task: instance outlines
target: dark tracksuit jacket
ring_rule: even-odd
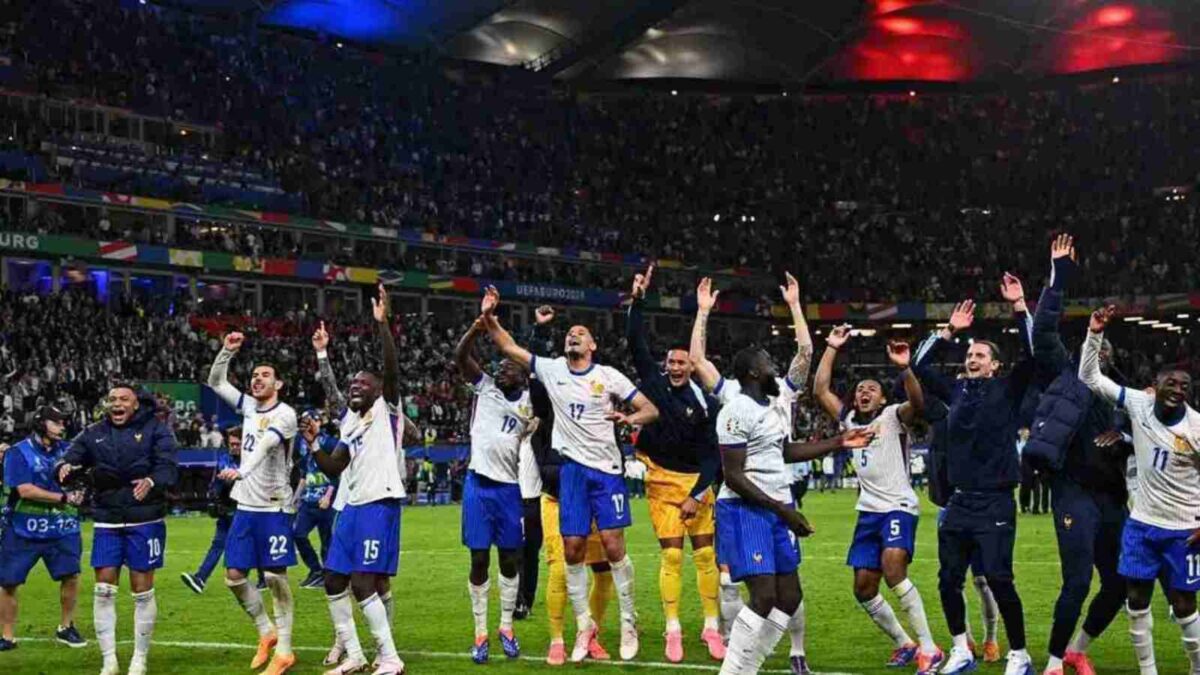
[[[990,578],[1012,578],[1012,547],[1015,542],[1016,506],[1013,491],[1020,481],[1020,466],[1015,444],[1025,395],[1035,384],[1037,371],[1035,362],[1030,358],[1029,321],[1024,314],[1017,319],[1022,332],[1022,350],[1027,353],[1006,376],[955,380],[931,368],[951,345],[935,335],[919,349],[914,371],[927,391],[948,405],[945,427],[946,478],[954,493],[949,496],[939,531],[942,584],[960,588],[975,552],[983,574]]]
[[[626,329],[627,337],[639,378],[639,390],[658,407],[660,416],[657,421],[642,428],[636,444],[636,448],[661,468],[674,472],[699,475],[688,494],[699,501],[715,480],[720,464],[715,424],[719,403],[691,382],[679,387],[673,386],[661,369],[661,360],[656,360],[651,352],[645,332],[643,312],[644,300],[636,299],[630,305]]]

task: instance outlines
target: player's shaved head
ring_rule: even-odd
[[[774,364],[766,351],[758,347],[748,347],[741,350],[734,356],[733,365],[735,377],[744,389],[757,389],[766,396],[775,396],[779,394]]]
[[[501,360],[496,369],[495,381],[497,387],[507,394],[511,394],[519,391],[524,387],[527,380],[527,376],[525,371],[517,362],[506,358]]]

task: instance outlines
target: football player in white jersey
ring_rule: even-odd
[[[725,479],[717,500],[718,556],[734,581],[746,584],[750,594],[750,604],[742,608],[735,620],[721,674],[730,675],[756,674],[787,628],[803,597],[797,570],[801,560],[796,536],[808,536],[813,530],[791,501],[789,462],[808,461],[817,456],[846,447],[862,447],[871,441],[873,431],[854,428],[841,436],[814,443],[791,443],[791,413],[777,402],[781,390],[769,354],[758,348],[745,348],[734,357],[734,373],[740,385],[740,393],[730,398],[717,417],[717,430]]]
[[[855,451],[853,459],[860,486],[857,505],[858,519],[846,563],[854,570],[854,594],[860,605],[895,645],[888,667],[904,667],[916,660],[918,674],[933,673],[944,659],[931,634],[921,596],[907,575],[914,550],[920,503],[910,481],[906,428],[921,416],[924,406],[922,387],[910,368],[911,352],[908,344],[889,341],[887,348],[890,361],[901,369],[907,402],[889,405],[881,381],[865,379],[857,383],[851,405],[847,406],[831,389],[833,369],[838,353],[851,338],[851,328],[847,324],[834,328],[826,340],[827,346],[814,376],[814,395],[823,409],[846,428],[873,428],[877,436],[870,446]],[[908,618],[920,644],[910,637],[879,590],[881,578],[886,580]]]
[[[636,622],[633,565],[626,551],[623,529],[631,525],[627,491],[623,475],[623,457],[613,432],[613,423],[635,426],[651,423],[658,417],[658,410],[623,374],[613,368],[594,363],[595,342],[588,328],[577,325],[568,330],[564,346],[565,356],[557,359],[537,358],[518,345],[492,314],[499,301],[499,292],[489,286],[482,310],[491,336],[501,354],[527,368],[545,385],[555,413],[551,442],[564,458],[560,474],[560,527],[564,540],[568,594],[577,619],[577,637],[571,656],[573,663],[583,661],[597,629],[589,611],[586,542],[594,522],[599,531],[617,590],[621,614],[621,658],[628,661],[636,656],[639,646]],[[615,403],[629,404],[635,412],[627,415],[614,410]]]
[[[795,398],[806,384],[811,366],[813,346],[800,300],[799,284],[789,272],[786,276],[786,286],[779,288],[791,314],[797,348],[786,377],[779,380],[776,388],[781,392],[774,402],[787,412],[790,426]],[[713,289],[711,279],[703,278],[697,289],[697,314],[691,337],[690,352],[695,376],[704,389],[713,393],[723,404],[734,398],[741,390],[738,381],[724,378],[707,358],[706,351],[707,323],[711,311],[715,308],[719,292]],[[788,626],[790,641],[790,667],[793,675],[808,675],[811,671],[808,665],[805,646],[806,619],[804,603],[802,599]],[[722,631],[727,634],[744,605],[739,586],[731,577],[726,565],[719,565],[721,570],[720,583],[720,600]]]
[[[1168,368],[1157,373],[1153,394],[1120,386],[1101,373],[1098,360],[1104,331],[1116,309],[1110,306],[1093,312],[1082,351],[1079,378],[1093,391],[1129,413],[1137,469],[1137,495],[1123,533],[1119,571],[1128,581],[1127,606],[1131,636],[1141,675],[1156,675],[1150,604],[1155,580],[1165,571],[1168,584],[1167,595],[1175,620],[1182,630],[1184,647],[1190,661],[1192,675],[1200,675],[1200,616],[1197,612],[1196,593],[1200,588],[1200,427],[1200,414],[1188,404],[1191,391],[1191,375],[1182,369]]]
[[[341,419],[339,446],[330,453],[317,448],[314,455],[320,469],[331,476],[340,476],[338,499],[346,503],[335,523],[333,537],[327,558],[325,586],[333,623],[346,658],[327,675],[361,672],[367,664],[356,630],[350,592],[357,601],[377,646],[375,675],[400,675],[406,668],[394,645],[388,607],[380,593],[380,579],[396,575],[399,559],[401,502],[405,495],[400,465],[398,359],[389,321],[389,299],[382,283],[371,303],[382,347],[382,376],[363,370],[351,377],[347,409]]]
[[[296,565],[296,553],[292,543],[290,512],[293,500],[292,471],[292,444],[298,425],[296,411],[278,399],[283,385],[275,366],[262,362],[252,369],[249,397],[230,384],[227,378],[228,364],[244,343],[244,335],[234,332],[225,337],[222,351],[217,355],[209,374],[208,385],[228,404],[243,415],[241,461],[238,467],[225,469],[217,477],[235,483],[230,493],[237,506],[226,542],[224,557],[227,569],[226,583],[241,606],[256,624],[260,643],[251,664],[253,670],[265,665],[273,645],[275,652],[265,673],[276,675],[287,672],[297,661],[291,648],[294,602],[287,576],[287,567]],[[274,602],[275,625],[268,616],[259,591],[247,578],[248,571],[261,568]]]
[[[513,630],[513,617],[520,583],[519,569],[524,541],[522,524],[523,506],[520,483],[521,441],[528,433],[533,417],[524,369],[511,359],[501,360],[494,378],[483,371],[473,355],[475,339],[487,330],[482,320],[476,320],[456,345],[455,358],[461,376],[470,383],[475,396],[470,427],[471,453],[462,499],[462,541],[470,552],[471,563],[468,588],[475,624],[474,642],[471,651],[475,664],[487,663],[489,655],[488,609],[490,550],[494,544],[499,555],[501,616],[499,634],[505,657],[517,658],[521,652]]]

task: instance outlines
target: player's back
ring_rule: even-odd
[[[1123,404],[1130,416],[1136,461],[1137,489],[1131,518],[1146,524],[1173,530],[1193,530],[1200,521],[1200,471],[1197,466],[1200,449],[1200,413],[1187,406],[1180,422],[1170,425],[1161,422],[1154,414],[1154,396],[1135,390],[1125,388]]]
[[[347,410],[342,420],[341,443],[347,446],[352,460],[342,475],[339,491],[345,490],[345,503],[356,506],[386,499],[399,499],[405,497],[405,493],[399,463],[403,461],[397,436],[397,410],[380,396],[375,400],[370,409],[361,415],[353,410]]]
[[[791,502],[790,482],[791,475],[784,461],[784,447],[790,433],[790,416],[785,408],[775,404],[773,398],[763,403],[743,394],[731,398],[718,414],[717,429],[719,442],[722,447],[744,447],[746,454],[743,470],[748,480],[775,499],[785,502]],[[726,481],[721,488],[718,499],[741,499]]]
[[[532,417],[532,409],[528,390],[524,389],[511,398],[496,386],[494,381],[488,374],[481,374],[480,378],[473,386],[475,398],[470,429],[471,449],[469,469],[490,479],[506,483],[518,483],[520,475],[520,446]]]
[[[245,397],[242,406],[243,423],[242,430],[241,468],[254,467],[234,484],[231,495],[240,509],[250,511],[276,511],[288,508],[292,502],[293,490],[291,478],[293,461],[292,444],[297,428],[297,417],[293,408],[285,403],[279,402],[268,408],[259,410],[253,397]],[[252,458],[255,453],[264,452],[265,442],[271,436],[277,437],[278,443],[268,451],[266,457]]]
[[[887,513],[893,511],[903,511],[916,515],[919,511],[919,503],[910,481],[910,469],[904,428],[899,417],[900,403],[887,406],[874,419],[864,422],[855,421],[853,409],[848,407],[841,420],[846,429],[874,428],[876,436],[868,446],[853,450],[854,467],[861,489],[856,510],[875,513]]]

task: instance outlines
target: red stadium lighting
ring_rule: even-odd
[[[1097,25],[1106,27],[1126,25],[1132,21],[1135,15],[1134,9],[1130,7],[1122,5],[1114,5],[1099,9],[1094,15],[1094,21]]]
[[[889,32],[903,35],[914,34],[922,31],[922,27],[921,22],[913,19],[901,17],[887,18],[879,21],[880,27]]]

